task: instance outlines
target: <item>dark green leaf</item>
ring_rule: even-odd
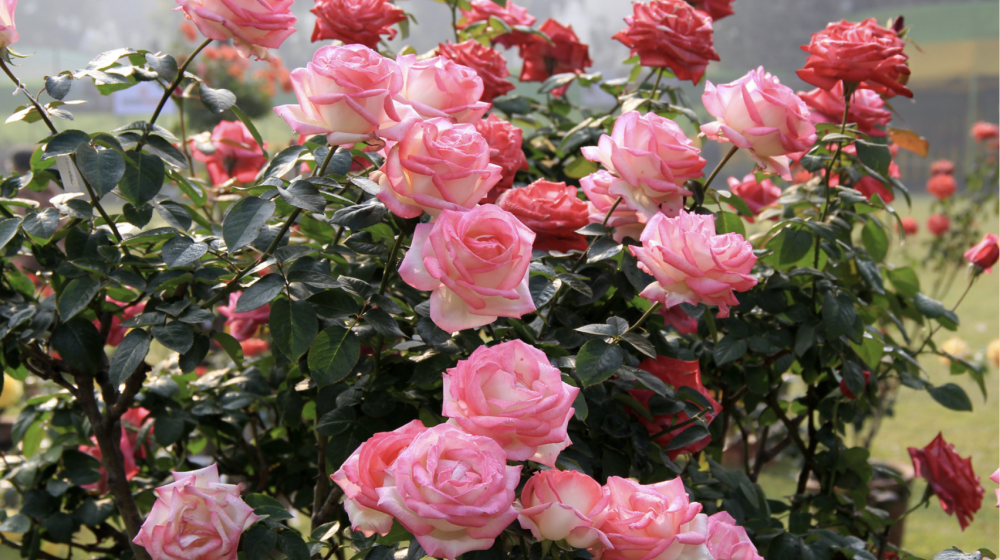
[[[87,307],[100,290],[101,283],[87,276],[72,280],[58,296],[57,307],[59,314],[63,321],[68,320]]]
[[[231,91],[224,89],[214,89],[209,87],[203,83],[199,83],[199,94],[202,102],[209,111],[216,114],[221,113],[234,106],[236,102],[236,97]]]
[[[113,385],[117,386],[127,381],[144,360],[150,348],[151,339],[148,333],[142,329],[132,329],[127,333],[118,347],[111,361],[108,375]]]
[[[812,236],[808,231],[789,228],[784,228],[782,232],[768,243],[767,247],[776,250],[777,263],[782,266],[794,264],[801,260],[809,251],[813,246],[813,240]]]
[[[33,236],[46,240],[52,237],[55,233],[58,227],[60,217],[58,211],[54,208],[47,208],[39,212],[31,212],[26,215],[22,224],[23,230]]]
[[[235,311],[240,313],[252,311],[261,307],[269,303],[280,294],[285,285],[284,280],[280,274],[274,273],[265,276],[244,290],[237,302]]]
[[[0,531],[7,533],[23,534],[28,532],[31,528],[31,520],[26,516],[20,513],[17,513],[5,519],[0,525]]]
[[[66,155],[74,153],[80,144],[87,143],[91,140],[88,134],[79,130],[67,130],[59,133],[49,139],[43,151],[41,159],[44,160],[61,155]]]
[[[889,177],[889,168],[892,158],[889,148],[885,145],[866,142],[858,139],[855,143],[858,157],[865,165],[874,170],[883,177]]]
[[[915,297],[920,290],[920,285],[918,277],[912,268],[907,267],[892,269],[887,271],[887,275],[889,279],[898,292],[908,297]]]
[[[173,321],[164,325],[159,325],[151,327],[151,331],[154,338],[164,346],[182,354],[191,349],[194,341],[194,333],[188,325],[182,322]]]
[[[823,321],[828,339],[834,339],[847,333],[852,327],[856,313],[850,299],[837,297],[831,292],[827,292],[823,298],[822,313]]]
[[[126,203],[123,207],[123,214],[127,222],[140,228],[145,227],[151,220],[153,212],[153,207],[147,203],[137,208],[130,203]]]
[[[197,243],[186,237],[179,236],[168,240],[164,245],[162,251],[162,258],[169,268],[174,268],[189,265],[197,260],[207,253],[209,247],[204,243]]]
[[[405,334],[400,330],[395,320],[386,310],[379,308],[369,310],[365,315],[365,321],[375,329],[380,334],[389,338],[407,338]]]
[[[922,293],[918,292],[913,297],[914,304],[919,312],[926,317],[934,319],[938,318],[944,315],[947,310],[940,301],[938,301]]]
[[[872,218],[863,228],[861,232],[862,241],[867,251],[874,261],[878,262],[884,260],[888,249],[888,238],[883,228]]]
[[[332,437],[342,433],[346,431],[354,425],[356,421],[356,414],[353,408],[349,406],[343,406],[323,415],[317,424],[316,429],[318,433]]]
[[[718,343],[714,351],[714,357],[717,365],[721,365],[732,362],[741,358],[747,353],[747,341],[744,339],[737,339],[731,335],[726,335]]]
[[[332,326],[319,333],[309,351],[308,364],[310,374],[319,388],[336,383],[345,378],[355,366],[360,356],[360,343],[356,335],[346,328],[339,326]]]
[[[624,355],[620,347],[614,344],[609,344],[602,339],[593,339],[584,344],[577,355],[576,366],[577,373],[585,387],[601,383],[609,378],[623,363]]]
[[[119,189],[124,197],[136,207],[140,206],[152,200],[160,191],[165,179],[165,168],[163,162],[159,157],[148,154],[141,154],[131,151],[126,153],[125,171],[119,184]]]
[[[928,386],[927,389],[931,396],[939,403],[949,409],[959,411],[972,411],[973,409],[971,401],[962,387],[953,383],[947,383],[938,387]]]
[[[277,534],[274,530],[268,529],[266,525],[259,523],[250,527],[242,536],[243,546],[244,560],[263,560],[268,557],[270,553],[277,543]]]
[[[708,429],[700,424],[693,424],[672,438],[666,447],[666,451],[676,450],[700,441],[710,436]]]
[[[252,121],[235,103],[230,109],[247,128],[256,142],[261,148],[262,155],[268,158],[268,153],[263,149],[264,142],[259,132]]]
[[[216,341],[223,349],[226,353],[236,364],[239,368],[243,368],[243,354],[242,347],[239,342],[229,334],[221,332],[214,332],[212,335],[212,339]]]
[[[291,206],[315,213],[323,213],[326,205],[326,201],[315,186],[305,181],[294,181],[286,190],[278,185],[277,189],[282,199]]]
[[[157,443],[163,446],[167,446],[177,442],[184,436],[184,420],[179,416],[163,413],[155,417],[154,426],[152,432]]]
[[[196,334],[194,338],[194,342],[189,350],[179,356],[179,363],[182,373],[189,373],[196,370],[196,369],[206,357],[210,348],[210,342],[208,337],[202,335]],[[181,322],[190,322],[181,318]]]
[[[318,319],[310,304],[304,301],[290,302],[286,299],[279,299],[271,305],[270,319],[269,324],[275,344],[282,353],[294,362],[307,351],[317,336],[318,330]]]
[[[14,217],[0,220],[0,250],[15,236],[22,221],[22,219],[18,217]]]
[[[341,209],[335,212],[330,222],[331,224],[343,226],[354,231],[360,230],[380,222],[389,210],[376,198],[373,198],[356,205]]]
[[[223,226],[223,238],[230,254],[253,242],[260,233],[261,229],[272,216],[276,207],[274,202],[251,196],[242,199],[235,204],[224,219]]]
[[[302,153],[307,151],[306,147],[299,145],[295,145],[284,149],[275,156],[269,163],[262,176],[264,178],[281,177],[293,170],[298,162],[298,159]]]
[[[61,324],[56,328],[51,337],[51,344],[65,362],[74,368],[94,374],[100,366],[103,352],[103,342],[98,331],[91,322],[78,317]]]
[[[612,258],[622,251],[623,246],[619,244],[610,238],[604,237],[596,240],[591,246],[588,251],[587,262],[591,263],[606,259]]]
[[[45,87],[46,91],[53,99],[62,101],[69,92],[72,86],[73,76],[68,73],[61,73],[55,76],[45,76]]]
[[[103,149],[99,150],[87,143],[81,143],[76,150],[76,164],[83,178],[90,184],[100,198],[111,192],[124,176],[126,163],[120,153],[112,149]]]
[[[737,233],[745,237],[746,233],[745,225],[740,216],[731,212],[718,211],[715,215],[716,218],[715,223],[717,234],[733,233]]]

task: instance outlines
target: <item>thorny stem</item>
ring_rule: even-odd
[[[58,133],[58,132],[46,111],[42,107],[35,97],[30,94],[27,89],[12,72],[3,60],[0,57],[0,67],[4,72],[24,94],[39,113],[44,122],[53,135]]]
[[[140,152],[145,143],[152,128],[162,111],[167,101],[179,85],[182,80],[189,65],[199,53],[211,43],[212,39],[205,39],[187,58],[178,70],[176,77],[165,90],[149,122],[148,127],[145,127],[143,134],[135,149],[136,152]]]

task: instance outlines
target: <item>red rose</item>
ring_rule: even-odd
[[[260,147],[244,123],[237,121],[222,121],[213,128],[210,142],[215,148],[214,152],[206,154],[199,150],[196,142],[191,139],[194,159],[205,163],[213,185],[220,185],[234,178],[241,183],[253,183],[261,168],[268,162]]]
[[[848,388],[846,383],[844,379],[841,379],[840,384],[840,389],[844,396],[851,400],[856,400],[857,398]],[[865,383],[866,387],[870,380],[871,374],[869,371],[863,371]]]
[[[505,94],[516,87],[506,79],[510,74],[507,67],[507,62],[501,54],[493,49],[482,45],[471,39],[458,44],[450,42],[439,44],[438,54],[459,64],[468,67],[474,70],[483,82],[484,89],[480,101],[490,102],[495,98]]]
[[[458,26],[461,30],[473,23],[481,21],[488,21],[491,16],[502,21],[512,28],[518,26],[531,27],[537,19],[530,15],[525,8],[519,6],[508,0],[505,7],[502,7],[492,0],[471,0],[471,11],[462,9],[463,19]],[[500,44],[508,48],[519,45],[526,41],[531,35],[522,31],[513,30],[509,33],[505,33],[493,38],[493,42]]]
[[[950,220],[947,216],[940,214],[933,214],[928,218],[927,225],[929,231],[934,235],[939,237],[949,230],[950,226]]]
[[[711,406],[704,416],[705,423],[710,423],[722,409],[721,405],[716,401],[702,383],[700,377],[699,361],[684,361],[659,355],[656,359],[648,359],[640,364],[639,368],[651,373],[674,388],[687,387],[693,389],[707,399]],[[686,412],[681,412],[676,415],[655,415],[653,424],[640,417],[639,421],[644,424],[651,436],[660,433],[672,424],[676,424],[690,419]],[[701,440],[667,452],[672,461],[681,454],[695,453],[705,448],[712,439],[707,436]],[[645,389],[632,389],[629,394],[646,406],[654,393]],[[664,447],[688,426],[684,426],[661,436],[654,440]]]
[[[886,96],[898,94],[912,98],[912,92],[904,86],[911,71],[907,65],[908,56],[903,53],[905,43],[893,30],[880,27],[874,17],[859,23],[843,21],[829,24],[824,30],[813,34],[809,44],[801,47],[809,56],[803,69],[796,72],[803,81],[830,91],[840,81],[855,82],[863,89],[870,89]]]
[[[269,343],[265,340],[258,338],[252,338],[240,341],[240,343],[244,356],[251,357],[261,354],[269,350]]]
[[[935,174],[928,180],[927,187],[927,191],[937,199],[942,201],[952,196],[957,191],[957,184],[953,176],[949,174]]]
[[[915,218],[908,216],[904,217],[900,220],[902,225],[902,231],[907,235],[914,235],[919,232],[919,227],[918,223]]]
[[[973,126],[971,130],[971,134],[977,142],[983,142],[987,140],[1000,138],[1000,127],[995,124],[982,121],[978,121]]]
[[[997,261],[1000,256],[1000,246],[998,246],[998,237],[996,234],[986,233],[981,242],[967,251],[964,256],[971,264],[990,273],[992,267]]]
[[[693,0],[694,7],[704,12],[708,13],[713,20],[718,20],[733,14],[734,13],[732,5],[735,0]]]
[[[868,200],[872,199],[873,195],[877,193],[885,203],[892,202],[895,197],[890,187],[872,176],[865,176],[854,185],[854,188],[862,193]],[[830,185],[833,186],[833,180]]]
[[[588,244],[585,237],[574,232],[589,223],[587,203],[577,197],[577,189],[562,182],[556,183],[540,179],[524,188],[511,189],[500,195],[496,202],[498,206],[514,215],[526,226],[537,234],[533,246],[533,250],[567,252],[572,249],[586,251]]]
[[[979,477],[974,474],[970,458],[963,459],[954,451],[954,446],[945,442],[941,433],[928,445],[922,449],[912,447],[908,448],[917,475],[926,479],[937,496],[944,512],[956,515],[963,531],[971,522],[975,513],[980,509],[985,491],[979,482]]]
[[[341,40],[345,45],[360,44],[372,49],[377,47],[383,34],[390,40],[395,37],[397,30],[389,27],[406,19],[406,12],[386,0],[316,0],[316,5],[310,11],[318,17],[311,38],[312,43],[323,40]]]
[[[518,47],[523,63],[520,81],[528,81],[543,82],[552,75],[567,73],[581,73],[593,63],[589,56],[589,47],[581,43],[571,26],[564,26],[555,20],[549,19],[538,28],[550,38],[551,44],[540,37],[532,35]],[[551,94],[556,97],[561,97],[569,86],[567,85],[552,90]]]
[[[476,121],[475,125],[476,129],[485,139],[490,148],[490,162],[501,167],[502,178],[493,188],[481,202],[485,204],[494,202],[502,192],[512,187],[517,170],[529,170],[528,163],[522,148],[523,136],[521,129],[491,114],[488,118]]]
[[[696,84],[700,81],[710,60],[720,60],[713,46],[712,18],[707,14],[693,8],[682,0],[652,0],[648,3],[633,3],[634,14],[625,18],[628,28],[619,32],[612,37],[630,48],[633,56],[638,55],[642,66],[671,69],[678,79],[692,81]]]
[[[943,174],[950,175],[954,173],[955,165],[950,160],[942,159],[932,163],[930,169],[932,175],[938,175]]]
[[[884,108],[885,103],[877,93],[866,89],[859,89],[852,96],[847,119],[849,123],[856,123],[860,132],[873,136],[880,137],[886,136],[885,130],[878,127],[887,125],[892,116],[891,112]],[[844,108],[843,87],[842,82],[837,82],[835,86],[829,91],[817,88],[809,92],[798,92],[799,97],[808,105],[811,111],[810,118],[815,123],[829,123],[840,124],[843,119]]]

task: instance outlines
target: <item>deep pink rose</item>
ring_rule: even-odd
[[[709,14],[713,20],[717,21],[734,13],[732,5],[736,0],[693,0],[694,7]]]
[[[390,26],[407,19],[406,12],[387,0],[316,0],[316,6],[310,10],[317,18],[311,38],[312,43],[323,40],[339,40],[348,45],[360,44],[372,49],[376,49],[382,37],[392,40],[398,31]]]
[[[995,139],[1000,138],[1000,127],[996,124],[983,121],[977,121],[973,126],[971,130],[971,134],[977,142],[982,142]]]
[[[535,234],[509,213],[494,205],[481,205],[467,212],[442,211],[434,223],[416,225],[412,242],[398,272],[405,282],[418,290],[433,291],[430,300],[431,319],[444,331],[453,332],[490,324],[500,316],[517,318],[536,310],[528,286],[528,271]]]
[[[337,471],[331,476],[332,480],[340,486],[345,495],[344,507],[351,521],[352,529],[361,532],[369,538],[376,533],[386,535],[392,527],[393,519],[389,514],[379,509],[377,489],[383,486],[386,478],[385,471],[391,467],[400,453],[407,448],[414,438],[427,429],[420,420],[414,420],[391,432],[381,432],[374,435],[356,449]]]
[[[508,190],[501,195],[496,202],[499,207],[515,215],[523,224],[536,233],[533,249],[544,251],[554,250],[564,252],[572,250],[586,251],[588,247],[587,239],[575,231],[589,224],[587,203],[578,197],[577,188],[561,182],[557,183],[540,179],[525,187]]]
[[[143,313],[146,302],[142,302],[138,304],[131,306],[127,303],[118,301],[106,296],[106,301],[124,309],[120,317],[116,314],[112,316],[111,324],[105,344],[109,346],[119,346],[129,329],[121,326],[122,321],[131,319]],[[101,328],[100,319],[93,321],[94,326],[100,331]]]
[[[624,183],[625,181],[612,175],[605,170],[600,170],[585,177],[580,180],[581,186],[588,200],[589,222],[601,224],[614,206],[614,210],[608,219],[606,225],[614,228],[613,238],[620,243],[628,236],[638,241],[645,226],[646,220],[645,214],[637,212],[626,204],[624,200],[615,207],[615,203],[619,197],[610,193],[611,187],[617,183]],[[628,184],[616,186],[616,190],[620,192],[628,188]]]
[[[864,195],[868,200],[872,200],[874,195],[878,194],[884,202],[888,203],[894,200],[895,196],[891,188],[881,181],[871,176],[866,175],[859,180],[853,187]],[[834,181],[831,181],[831,186],[835,185]]]
[[[477,205],[501,177],[501,167],[490,163],[490,146],[472,124],[454,124],[445,118],[435,118],[416,123],[401,142],[387,144],[385,162],[380,170],[371,175],[372,180],[380,184],[381,190],[377,197],[396,215],[405,218],[414,218],[425,212],[435,217],[443,210],[465,211]]]
[[[988,478],[996,484],[1000,484],[1000,469],[997,470]],[[997,499],[997,503],[996,507],[1000,509],[1000,488],[995,490]]]
[[[263,154],[260,146],[253,137],[246,125],[240,121],[223,121],[216,125],[211,134],[210,142],[215,150],[207,155],[198,149],[198,145],[192,138],[193,158],[205,163],[213,185],[221,185],[234,178],[240,183],[253,183],[261,169],[266,165],[268,160]]]
[[[594,62],[590,59],[588,45],[581,43],[571,26],[564,25],[552,19],[548,19],[537,29],[549,37],[549,42],[537,35],[527,34],[523,42],[519,44],[519,54],[523,60],[522,69],[519,79],[523,82],[543,82],[553,75],[565,73],[582,74],[586,68],[592,66]],[[553,89],[550,93],[554,97],[560,97],[564,95],[570,84]]]
[[[713,46],[712,18],[705,12],[695,9],[683,0],[650,0],[650,2],[633,2],[633,14],[624,18],[628,27],[611,37],[627,46],[633,56],[639,55],[641,66],[670,69],[679,80],[690,80],[696,85],[704,74],[709,61],[720,59]]]
[[[6,48],[12,45],[18,41],[19,37],[15,24],[14,12],[17,4],[17,0],[2,0],[0,3],[0,48]]]
[[[664,323],[673,327],[680,334],[689,334],[696,333],[698,328],[698,320],[690,316],[678,305],[667,308],[661,307],[658,311],[664,318]]]
[[[520,128],[502,119],[491,113],[487,118],[481,119],[475,123],[476,130],[485,138],[490,150],[490,163],[497,165],[501,168],[501,179],[481,202],[485,203],[494,203],[502,192],[511,188],[518,170],[528,170],[529,166],[525,155],[522,149],[523,139],[523,133]]]
[[[459,24],[459,29],[466,29],[470,24],[482,21],[487,21],[491,17],[497,18],[512,28],[516,26],[531,27],[537,19],[530,15],[525,8],[519,6],[508,0],[503,7],[492,0],[470,0],[471,10],[460,9],[464,19]],[[508,48],[518,45],[525,41],[531,35],[523,31],[512,29],[510,33],[505,33],[493,38],[493,41]]]
[[[190,472],[172,472],[175,482],[154,489],[158,498],[133,542],[144,547],[154,560],[236,560],[241,534],[259,519],[251,507],[240,498],[240,485],[221,484],[216,463],[208,467]]]
[[[763,560],[756,548],[750,540],[745,529],[737,524],[735,519],[724,510],[708,517],[708,538],[706,544],[714,560]]]
[[[521,493],[518,520],[522,528],[530,530],[537,540],[565,541],[574,548],[586,548],[597,545],[610,546],[606,536],[596,528],[602,522],[609,499],[607,491],[595,480],[582,472],[552,469],[535,473],[526,483]]]
[[[998,246],[998,237],[996,234],[986,233],[980,243],[968,250],[963,256],[974,266],[984,270],[990,274],[993,265],[997,262],[1000,255],[1000,246]]]
[[[925,479],[938,498],[942,508],[947,514],[956,516],[963,531],[973,520],[974,514],[980,509],[985,492],[974,472],[971,458],[961,458],[955,450],[954,445],[947,443],[940,432],[925,448],[908,448],[916,475]]]
[[[732,192],[744,200],[752,213],[756,215],[766,208],[774,206],[777,200],[781,197],[782,191],[768,179],[758,182],[754,174],[747,174],[741,181],[733,177],[728,177],[728,183]],[[754,218],[746,218],[749,222],[754,223]]]
[[[632,480],[613,476],[608,478],[605,487],[609,495],[609,502],[604,520],[598,528],[607,536],[613,548],[601,550],[597,547],[590,549],[598,560],[672,560],[680,558],[712,558],[706,547],[708,524],[707,516],[700,513],[702,506],[698,503],[691,503],[680,478],[650,485],[642,485]]]
[[[253,338],[260,326],[266,325],[270,319],[270,308],[269,303],[252,311],[246,312],[235,312],[237,303],[242,292],[237,292],[229,295],[228,305],[219,307],[217,312],[226,317],[225,326],[230,327],[230,334],[237,340],[242,341]]]
[[[693,215],[683,211],[678,217],[672,218],[659,214],[652,218],[641,235],[642,247],[628,247],[638,259],[640,268],[656,278],[642,291],[641,296],[669,307],[686,302],[693,305],[700,303],[719,306],[717,317],[729,317],[729,306],[739,304],[734,292],[747,291],[758,283],[750,273],[757,259],[750,244],[739,233],[716,234],[713,215]]]
[[[871,136],[880,137],[886,136],[886,132],[883,128],[889,123],[893,114],[885,107],[885,103],[879,94],[867,89],[858,89],[852,96],[847,121],[858,125],[858,130]],[[819,88],[806,92],[798,92],[798,96],[804,101],[811,111],[810,118],[815,124],[824,123],[842,124],[845,107],[842,82],[837,82],[835,86],[829,91]]]
[[[780,175],[787,180],[791,179],[786,154],[808,150],[816,140],[815,127],[809,117],[809,111],[804,102],[788,87],[781,84],[779,80],[761,67],[728,84],[716,87],[709,80],[702,98],[703,104],[716,121],[701,126],[701,131],[710,138],[722,142],[730,142],[741,149],[747,149],[760,166]]]
[[[470,39],[458,44],[447,42],[439,44],[438,53],[442,56],[460,65],[473,69],[483,82],[483,92],[481,96],[481,101],[488,102],[499,96],[504,95],[515,88],[514,84],[507,79],[510,75],[505,58],[496,50],[481,44],[474,39]]]
[[[122,456],[126,480],[132,480],[140,471],[135,458],[146,458],[145,448],[139,445],[138,436],[143,427],[150,412],[144,408],[139,407],[128,410],[120,419],[121,428],[120,449]],[[99,481],[81,486],[85,489],[103,495],[108,494],[108,477],[103,465],[98,469],[102,477]],[[97,443],[96,437],[91,437],[92,445],[79,445],[78,450],[95,458],[99,461],[102,459],[102,453]]]
[[[290,74],[292,84],[298,103],[275,107],[275,111],[296,132],[303,135],[325,134],[330,145],[350,144],[370,140],[377,136],[392,139],[400,139],[406,128],[418,119],[403,119],[397,112],[392,97],[400,91],[403,83],[401,74],[395,62],[362,45],[349,45],[340,47],[328,46],[319,48],[305,68],[294,69]]]
[[[543,352],[519,340],[514,340],[489,347],[480,345],[467,360],[462,360],[444,374],[444,392],[443,415],[469,433],[491,438],[503,448],[509,460],[517,461],[531,460],[554,468],[559,453],[571,443],[567,431],[568,423],[574,412],[572,405],[579,389],[562,382],[560,371],[551,365]]]
[[[428,556],[453,559],[466,552],[489,549],[498,535],[518,516],[513,504],[521,466],[507,466],[504,452],[497,443],[486,437],[472,435],[451,424],[440,424],[423,432],[400,454],[390,469],[386,470],[384,484],[377,489],[379,508],[389,513],[414,536]]]
[[[625,180],[608,185],[608,193],[612,196],[621,196],[625,205],[647,219],[660,212],[675,217],[683,207],[683,197],[693,194],[683,187],[685,181],[700,177],[706,163],[699,151],[675,121],[650,113],[641,116],[637,111],[630,111],[620,116],[615,123],[611,136],[602,135],[596,147],[582,147],[584,158],[603,164],[610,172]]]
[[[927,184],[927,191],[937,199],[942,201],[952,196],[957,191],[957,183],[951,174],[933,174]]]
[[[887,97],[897,94],[912,98],[912,92],[905,87],[910,71],[907,65],[907,56],[903,53],[905,42],[894,30],[881,27],[874,17],[859,23],[843,21],[828,24],[825,29],[812,35],[809,45],[801,46],[802,50],[810,54],[803,69],[797,71],[798,77],[809,84],[831,91],[836,83],[845,81],[858,83],[860,87],[872,90]]]
[[[396,61],[403,75],[403,86],[396,98],[398,102],[408,104],[424,119],[440,117],[449,119],[455,122],[473,123],[481,119],[491,105],[481,100],[484,90],[483,80],[474,69],[457,63],[446,57],[438,56],[419,61],[414,54],[398,56]]]
[[[239,54],[245,58],[252,56],[265,60],[270,58],[269,49],[279,48],[284,40],[296,31],[294,27],[297,18],[291,13],[291,7],[295,0],[176,0],[180,10],[196,25],[203,36],[212,40],[227,41],[231,39]]]

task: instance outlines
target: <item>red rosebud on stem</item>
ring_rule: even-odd
[[[941,433],[926,447],[921,449],[912,447],[908,448],[917,475],[925,479],[936,494],[944,511],[950,515],[955,514],[963,531],[971,522],[975,513],[980,509],[985,491],[979,482],[979,477],[974,474],[970,457],[963,459],[955,451],[953,445],[947,443]]]

